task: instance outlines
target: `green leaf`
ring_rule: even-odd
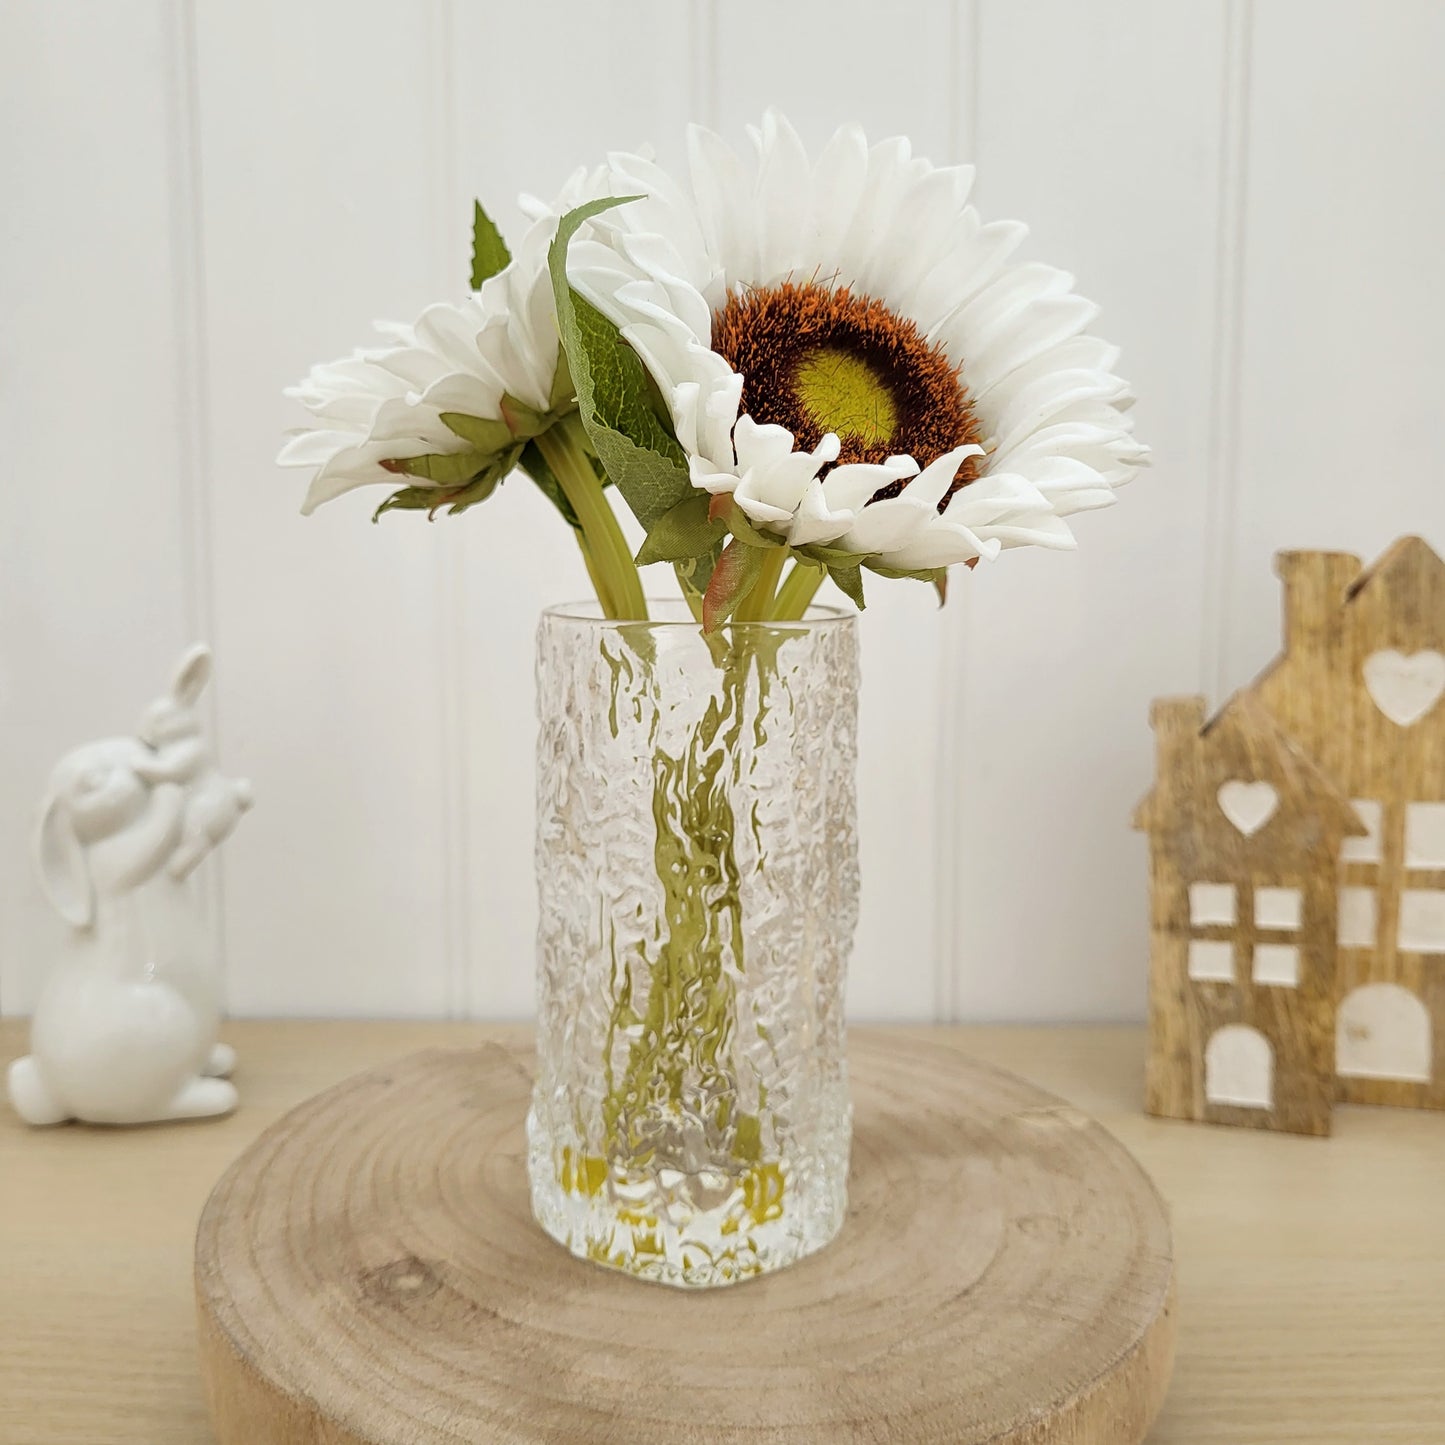
[[[429,454],[417,457],[386,459],[380,463],[388,472],[426,479],[439,486],[456,486],[465,484],[489,466],[495,454],[470,448],[456,453]]]
[[[438,509],[447,508],[449,515],[455,515],[487,499],[519,462],[523,448],[519,443],[508,451],[489,458],[481,471],[455,485],[439,485],[403,488],[389,496],[373,513],[373,523],[385,513],[394,510],[426,510],[433,518]]]
[[[813,544],[796,549],[799,556],[810,559],[826,567],[836,566],[855,567],[862,565],[870,554],[850,552],[820,544]]]
[[[557,509],[568,524],[577,531],[581,531],[581,523],[560,484],[534,441],[529,441],[522,452],[521,465],[523,470]]]
[[[520,461],[521,468],[558,510],[571,527],[580,531],[581,523],[549,464],[534,440],[529,440],[522,451]],[[611,483],[602,468],[594,456],[591,461],[600,486],[604,489]]]
[[[617,328],[571,287],[566,274],[567,248],[579,228],[592,216],[638,197],[598,199],[575,209],[561,219],[548,255],[561,340],[575,389],[580,417],[600,461],[644,529],[650,532],[662,516],[687,497],[692,489],[683,452],[652,404],[649,377],[640,359],[621,337]]]
[[[862,566],[880,576],[892,579],[903,579],[918,580],[936,584],[937,575],[945,569],[901,570],[887,567],[876,560],[863,561]]]
[[[555,371],[549,398],[549,407],[554,412],[569,411],[575,406],[576,394],[564,348],[559,346]]]
[[[453,433],[469,443],[480,452],[493,452],[508,448],[513,444],[514,434],[505,421],[500,419],[480,418],[456,412],[440,413],[440,419]]]
[[[720,538],[707,552],[674,564],[680,585],[695,598],[700,606],[724,547]]]
[[[383,514],[396,510],[423,510],[431,512],[439,505],[444,505],[442,490],[434,487],[407,487],[390,494],[374,511],[372,520],[375,524]]]
[[[786,539],[756,527],[730,494],[720,493],[711,498],[710,516],[714,519],[725,523],[727,530],[740,540],[751,546],[766,549],[787,546]]]
[[[540,411],[508,393],[504,393],[500,406],[504,422],[509,428],[513,436],[521,438],[535,437],[549,428],[556,419],[550,412]]]
[[[640,566],[662,561],[680,562],[710,551],[715,543],[726,533],[726,525],[709,517],[709,498],[705,492],[695,491],[662,516],[649,532],[635,559]]]
[[[704,632],[715,632],[732,614],[756,584],[764,565],[763,551],[735,539],[726,546],[714,568],[703,599]]]
[[[471,274],[471,289],[475,291],[480,289],[484,281],[503,270],[511,261],[511,253],[496,227],[477,200],[474,204],[473,236]]]
[[[508,453],[497,455],[488,469],[474,479],[465,487],[451,493],[445,498],[449,516],[455,516],[490,497],[500,484],[518,465],[522,451],[522,446],[516,446]]]
[[[829,574],[834,582],[861,611],[866,606],[860,569],[858,565],[847,566],[834,564],[828,567]]]

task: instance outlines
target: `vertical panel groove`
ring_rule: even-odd
[[[161,0],[161,26],[166,37],[167,99],[169,140],[168,171],[173,337],[180,474],[175,481],[185,551],[180,559],[186,639],[215,643],[210,476],[210,398],[202,206],[203,202],[196,31],[194,0],[169,5]],[[220,975],[223,1009],[227,994],[223,854],[217,852],[199,873],[197,884]],[[213,684],[204,698],[206,722],[217,749],[223,740],[218,690]]]
[[[959,735],[964,716],[968,592],[968,574],[954,576],[952,594],[940,622],[940,697],[936,764],[942,805],[936,808],[933,853],[935,901],[934,936],[934,1021],[951,1022],[958,1016],[959,969],[963,963],[959,925],[958,882],[961,871],[960,810],[954,806],[962,791],[962,748]],[[979,99],[978,95],[979,0],[955,0],[951,15],[951,50],[953,70],[950,117],[950,155],[941,161],[976,161]]]
[[[717,25],[716,0],[693,0],[690,18],[691,73],[695,98],[692,119],[712,129],[718,128]]]
[[[1206,509],[1206,548],[1200,669],[1201,688],[1218,704],[1227,690],[1225,632],[1233,580],[1237,534],[1241,363],[1244,295],[1244,242],[1246,227],[1249,141],[1250,73],[1253,0],[1226,0],[1225,96],[1222,111],[1221,161],[1217,235],[1216,320]]]
[[[436,579],[439,634],[443,639],[438,669],[440,744],[446,763],[441,776],[445,868],[443,938],[446,955],[444,972],[447,1016],[452,1018],[469,1017],[474,1010],[471,912],[469,893],[471,877],[469,799],[470,752],[468,746],[467,701],[464,683],[468,601],[461,526],[445,524]],[[431,29],[433,159],[434,254],[430,260],[436,296],[457,294],[463,249],[454,242],[465,233],[467,215],[458,176],[454,99],[453,21],[451,0],[433,0],[429,18]]]

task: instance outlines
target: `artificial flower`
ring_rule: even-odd
[[[598,173],[578,172],[551,207],[526,198],[532,221],[512,259],[462,300],[430,305],[413,325],[376,322],[385,344],[313,368],[305,380],[285,392],[311,410],[317,422],[293,433],[278,457],[280,464],[315,469],[302,509],[306,513],[356,487],[403,482],[446,501],[464,493],[473,458],[479,471],[487,449],[479,440],[501,438],[497,462],[486,476],[491,487],[516,463],[516,448],[504,445],[512,435],[522,442],[554,405],[560,345],[546,256],[558,216],[595,191]],[[492,424],[456,428],[443,417]]]
[[[603,191],[635,199],[597,216],[569,250],[569,277],[639,354],[662,393],[694,487],[731,497],[751,525],[798,548],[827,548],[826,557],[860,557],[878,570],[923,574],[1026,544],[1072,548],[1066,515],[1107,505],[1148,454],[1131,436],[1129,387],[1114,374],[1117,349],[1085,333],[1097,313],[1060,269],[1011,260],[1027,229],[1015,221],[984,224],[968,201],[972,168],[939,168],[913,156],[905,139],[870,145],[857,126],[840,129],[814,162],[787,121],[770,112],[742,155],[700,127],[689,131],[689,178],[680,181],[640,154],[615,154],[609,160]]]

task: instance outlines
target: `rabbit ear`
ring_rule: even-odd
[[[189,706],[197,701],[211,677],[212,669],[212,654],[207,644],[199,643],[187,650],[177,670],[173,686],[174,695],[181,702]]]
[[[45,893],[62,918],[76,928],[86,928],[92,920],[94,911],[94,892],[85,853],[75,832],[65,799],[53,793],[46,801],[36,835],[34,851]]]

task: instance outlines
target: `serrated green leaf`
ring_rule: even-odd
[[[733,539],[724,549],[713,571],[703,598],[704,632],[714,632],[730,617],[756,584],[764,566],[763,550]]]
[[[828,567],[829,574],[833,581],[861,611],[866,607],[859,565],[846,566],[834,564]]]
[[[511,429],[503,419],[480,418],[461,413],[446,412],[440,414],[440,419],[453,433],[469,443],[479,452],[491,453],[511,447],[515,439]]]
[[[726,534],[726,526],[720,521],[712,520],[709,515],[709,499],[706,493],[695,491],[661,517],[649,532],[636,558],[639,567],[661,561],[680,562],[710,551],[715,543]]]
[[[425,479],[439,486],[457,486],[465,484],[488,467],[495,453],[470,448],[461,452],[430,454],[417,457],[386,459],[380,465],[389,472]]]
[[[484,281],[503,270],[510,263],[511,253],[497,228],[478,201],[474,205],[471,277],[471,289],[475,291],[480,289]]]
[[[571,287],[566,274],[567,248],[579,228],[592,216],[638,197],[603,198],[574,209],[561,219],[548,255],[561,340],[575,389],[580,417],[600,461],[645,530],[650,531],[663,516],[690,493],[691,485],[682,450],[652,405],[647,372],[634,351],[623,341],[617,328]]]

